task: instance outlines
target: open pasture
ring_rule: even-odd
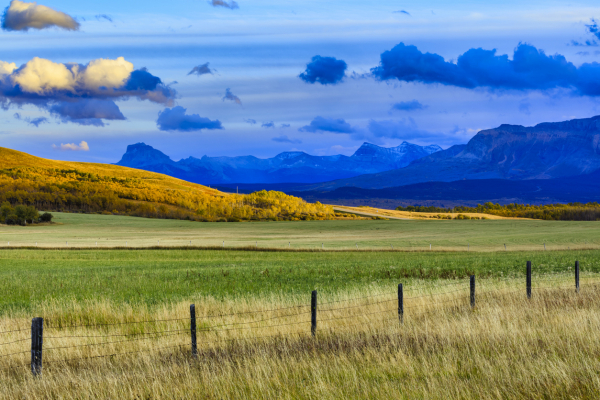
[[[524,221],[335,221],[214,224],[95,215],[59,214],[56,226],[0,227],[0,235],[12,241],[0,254],[0,398],[141,398],[146,399],[203,398],[367,399],[596,398],[600,395],[600,301],[600,254],[597,223]],[[29,370],[31,317],[44,317],[44,367],[42,376],[34,379]],[[195,303],[198,323],[198,358],[191,356],[190,305]],[[316,337],[311,336],[310,291],[317,289],[319,302]],[[533,297],[528,300],[525,290],[525,264],[529,259],[533,265]],[[468,276],[477,276],[476,308],[470,306]],[[399,323],[397,284],[404,284],[404,320]],[[574,260],[581,262],[581,292],[574,291]],[[27,241],[36,240],[47,249],[34,249]],[[464,239],[470,241],[470,252],[459,245]],[[492,243],[506,240],[509,251]],[[544,237],[548,251],[536,243]],[[105,239],[98,249],[89,243]],[[155,240],[161,240],[160,248],[153,248]]]
[[[506,249],[510,251],[523,250],[529,251],[544,250],[544,243],[547,250],[600,249],[600,224],[596,222],[521,220],[483,220],[421,221],[383,220],[276,222],[212,223],[90,214],[55,213],[57,225],[45,226],[19,227],[0,226],[0,247],[41,247],[56,248],[79,247],[92,248],[96,246],[106,248],[127,247],[221,247],[225,241],[225,248],[254,247],[280,249],[296,249],[354,250],[359,249],[421,251],[428,251],[430,247],[438,251],[502,251]]]
[[[470,307],[468,279],[436,282],[435,287],[422,281],[406,285],[403,324],[399,320],[395,289],[385,284],[350,290],[319,294],[318,323],[315,337],[310,334],[310,298],[284,293],[225,299],[196,298],[198,326],[198,357],[191,355],[189,299],[150,309],[116,307],[102,300],[68,304],[48,303],[42,311],[45,318],[43,375],[34,379],[29,371],[28,328],[30,321],[23,312],[1,318],[0,331],[18,330],[3,334],[0,349],[0,398],[64,398],[68,399],[127,398],[160,399],[185,398],[335,399],[344,398],[371,399],[387,398],[398,399],[429,398],[433,399],[510,398],[548,399],[597,398],[600,394],[598,371],[600,367],[600,292],[598,274],[583,273],[580,293],[575,292],[572,274],[534,279],[532,299],[526,298],[523,278],[478,280],[476,307]]]

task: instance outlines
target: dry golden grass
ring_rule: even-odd
[[[315,339],[310,334],[309,295],[292,297],[283,294],[222,300],[208,298],[194,299],[197,305],[199,354],[196,360],[190,356],[189,301],[170,305],[154,310],[102,302],[90,303],[46,304],[43,313],[46,319],[43,376],[34,379],[28,371],[28,353],[0,358],[0,398],[46,399],[115,398],[157,399],[188,398],[290,398],[432,399],[513,398],[545,399],[566,398],[597,398],[600,394],[600,312],[598,277],[590,274],[582,276],[581,293],[575,293],[571,274],[534,280],[533,298],[527,301],[523,280],[491,280],[478,282],[477,306],[473,311],[469,305],[467,280],[429,283],[414,281],[405,286],[405,324],[398,323],[395,288],[371,286],[361,290],[320,296],[318,332]],[[30,319],[22,315],[14,315],[0,320],[0,331],[29,327]],[[126,324],[87,328],[66,328],[71,325],[130,322],[174,318],[182,320],[140,324]],[[0,355],[27,350],[29,341],[0,346]],[[29,337],[27,331],[0,335],[2,343]],[[141,335],[167,330],[161,336]],[[114,342],[99,347],[92,343]],[[232,315],[251,311],[263,312]]]
[[[417,212],[401,211],[377,208],[365,206],[357,207],[338,206],[334,205],[334,209],[341,211],[351,212],[355,212],[360,215],[361,214],[372,216],[388,217],[406,219],[437,219],[439,215],[442,216],[456,218],[459,214],[459,213],[437,213]],[[511,218],[482,213],[460,213],[462,215],[463,215],[478,219],[483,218],[491,220],[499,220],[522,219],[524,218]]]

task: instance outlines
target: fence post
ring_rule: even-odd
[[[475,275],[471,275],[470,278],[470,299],[471,307],[474,308],[475,306]]]
[[[398,288],[398,314],[400,323],[403,324],[403,316],[404,312],[403,299],[403,285],[399,283]]]
[[[33,375],[36,376],[41,375],[42,371],[42,359],[43,337],[43,318],[35,318],[32,320],[31,343],[31,370]]]
[[[576,261],[575,264],[575,275],[576,291],[579,292],[580,290],[580,270],[579,261]]]
[[[198,353],[197,348],[197,336],[196,319],[196,315],[195,304],[190,305],[191,328],[191,344],[192,356],[196,358]]]
[[[313,290],[315,291],[312,291],[311,302],[311,330],[312,336],[316,336],[317,324],[317,290]]]
[[[531,296],[532,279],[531,276],[532,270],[531,261],[527,261],[527,273],[526,282],[527,292],[527,296],[530,300]]]

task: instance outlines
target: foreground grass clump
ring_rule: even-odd
[[[600,250],[538,252],[500,252],[494,253],[454,252],[274,252],[218,250],[26,250],[0,250],[0,315],[25,311],[32,315],[40,312],[40,305],[52,300],[58,304],[102,299],[117,304],[136,306],[140,304],[153,308],[182,299],[212,297],[218,299],[277,294],[309,297],[312,290],[317,288],[325,294],[373,285],[386,286],[392,290],[399,284],[424,279],[432,281],[466,278],[474,273],[478,278],[491,277],[518,277],[524,281],[526,260],[532,261],[534,275],[568,272],[576,260],[580,260],[582,272],[600,272]]]
[[[48,303],[44,305],[47,321],[43,377],[32,379],[27,363],[27,342],[11,344],[0,350],[0,354],[26,351],[22,354],[0,358],[0,398],[136,398],[151,399],[196,398],[373,399],[386,398],[399,399],[430,398],[434,399],[509,398],[547,399],[597,398],[600,394],[600,312],[598,276],[583,273],[581,292],[576,294],[570,274],[537,280],[532,299],[527,300],[522,280],[491,279],[479,280],[476,309],[469,307],[467,280],[438,282],[434,287],[429,282],[417,281],[405,287],[405,324],[399,324],[394,292],[390,287],[373,285],[353,290],[343,290],[320,297],[318,332],[311,338],[307,299],[299,296],[271,295],[224,299],[204,298],[197,303],[199,326],[199,354],[197,359],[190,357],[189,304],[191,300],[168,304],[156,309],[131,308],[127,313],[104,302],[60,304]],[[73,307],[87,310],[102,321],[125,322],[182,318],[177,321],[95,327],[67,327],[59,317]],[[0,331],[17,328],[30,322],[23,314],[0,319]],[[3,341],[17,340],[26,334],[4,334]],[[107,335],[128,335],[122,340]],[[164,332],[151,337],[150,332]]]

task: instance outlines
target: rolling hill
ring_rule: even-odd
[[[24,204],[33,205],[42,210],[96,213],[100,212],[148,217],[183,219],[203,221],[278,220],[325,219],[333,217],[333,211],[330,207],[319,204],[309,204],[301,199],[278,192],[263,191],[248,195],[235,195],[223,193],[216,190],[161,174],[112,165],[48,160],[5,148],[0,148],[0,202],[8,201],[12,204]]]

